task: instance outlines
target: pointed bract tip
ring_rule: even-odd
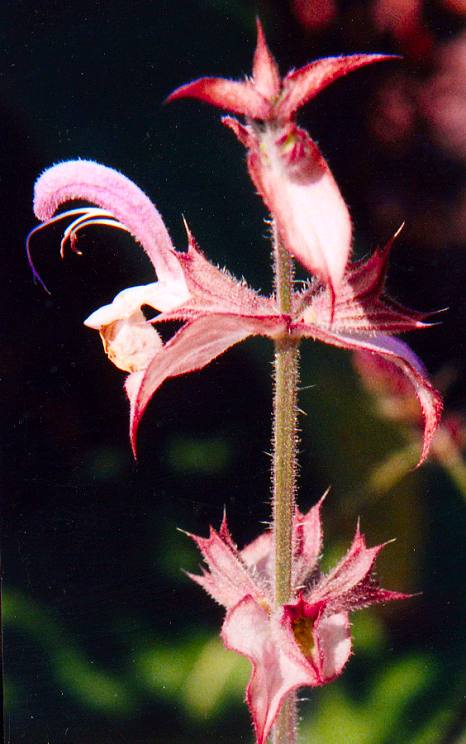
[[[133,456],[133,458],[136,464],[138,463],[137,443],[136,438],[137,440],[137,433],[135,432],[130,434],[130,441],[131,449]]]
[[[254,85],[259,94],[270,103],[279,95],[281,85],[281,81],[277,63],[268,46],[266,40],[262,25],[258,17],[256,18],[257,40],[253,63],[253,77]]]
[[[197,241],[190,229],[188,224],[183,214],[182,218],[187,237],[188,243],[188,254],[184,255],[188,255],[192,252],[198,253],[198,254],[202,253]]]
[[[193,540],[195,539],[195,537],[192,532],[191,534],[190,532],[183,529],[184,528],[176,527],[176,531],[177,531]]]
[[[390,254],[395,242],[405,228],[406,223],[404,220],[397,229],[386,242],[385,244],[375,250],[380,256],[386,255],[386,263]]]
[[[261,65],[266,58],[273,59],[272,55],[268,46],[267,43],[262,23],[259,17],[256,15],[256,25],[257,37],[255,53],[254,57],[253,70],[257,64]]]
[[[332,490],[332,486],[330,484],[324,492],[320,499],[317,503],[319,505],[323,504],[327,497],[331,491]]]
[[[227,521],[226,511],[226,507],[224,505],[222,519],[220,526],[219,533],[221,535],[227,534],[228,535],[230,534]]]
[[[404,220],[394,234],[392,240],[396,240],[399,236],[403,230],[406,224],[406,223]]]
[[[256,16],[255,20],[256,24],[257,40],[257,45],[262,44],[266,44],[264,32],[262,23],[259,16]]]
[[[317,509],[320,510],[332,488],[330,485],[325,491],[317,502],[311,506],[310,510],[305,514],[301,513],[298,507],[296,507],[296,513],[299,518],[303,518],[313,510]]]
[[[186,219],[184,215],[182,213],[182,220],[186,234],[188,240],[188,244],[190,244],[194,240],[193,236]]]
[[[137,409],[135,403],[139,381],[136,377],[142,374],[139,372],[129,374],[125,381],[124,387],[130,403],[130,419],[129,436],[131,449],[135,463],[138,463],[137,443],[137,439],[139,424],[141,417],[141,415]],[[136,380],[136,384],[134,384],[135,378]]]

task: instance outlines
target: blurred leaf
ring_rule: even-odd
[[[369,489],[381,494],[388,492],[416,466],[419,458],[419,443],[417,442],[392,452],[384,459],[374,467],[368,478],[368,485]]]
[[[174,695],[178,696],[180,688],[206,642],[205,636],[191,637],[175,645],[161,639],[155,641],[148,647],[142,650],[135,659],[134,667],[140,683],[149,691],[158,697],[171,699]]]
[[[404,658],[388,667],[382,674],[374,678],[371,691],[362,704],[353,700],[344,692],[344,686],[341,682],[330,686],[320,694],[314,717],[304,722],[302,742],[310,740],[315,744],[339,744],[343,741],[347,744],[379,744],[386,741],[399,741],[399,731],[404,730],[403,717],[406,710],[416,697],[428,688],[435,673],[435,668],[430,658],[418,656]]]
[[[186,679],[181,692],[184,702],[191,714],[197,717],[210,716],[221,711],[223,705],[228,698],[237,696],[238,700],[243,696],[249,674],[249,664],[245,659],[238,655],[225,649],[219,639],[213,638],[205,644]]]
[[[384,624],[376,612],[369,610],[353,614],[352,619],[352,634],[354,647],[357,654],[360,651],[365,652],[374,657],[384,646],[386,642],[386,636]]]
[[[113,676],[94,667],[92,662],[87,659],[77,651],[66,648],[57,651],[52,661],[55,669],[55,674],[61,685],[83,705],[89,709],[105,713],[111,713],[121,715],[127,715],[133,708],[133,702],[124,684]]]
[[[3,620],[6,628],[10,628],[30,638],[46,651],[57,685],[81,704],[94,710],[119,715],[126,715],[133,709],[134,701],[130,691],[121,680],[94,665],[68,636],[66,632],[52,615],[27,597],[7,589],[3,596]]]
[[[5,676],[3,687],[3,706],[6,711],[14,709],[20,700],[24,699],[24,693],[20,686],[15,682],[11,680],[8,676]]]
[[[157,697],[177,700],[193,718],[198,719],[218,715],[228,701],[242,699],[247,682],[249,665],[243,658],[225,649],[219,639],[194,636],[190,636],[174,646],[160,641],[140,653],[135,662],[135,668],[139,683]]]
[[[311,741],[315,744],[339,744],[343,741],[347,744],[376,744],[373,735],[373,721],[368,717],[364,715],[364,710],[345,696],[341,685],[335,685],[319,696],[319,700],[314,716],[310,721],[305,719],[302,726],[300,739],[302,743]]]
[[[102,446],[91,449],[79,472],[80,478],[87,480],[90,478],[96,481],[104,483],[108,482],[117,481],[122,478],[128,467],[129,456],[126,449],[108,446]]]
[[[376,682],[367,707],[368,714],[372,716],[378,727],[378,741],[382,741],[389,731],[398,724],[398,720],[402,717],[411,700],[429,687],[435,674],[435,665],[429,657],[417,656],[403,658],[389,667],[381,674]]]
[[[231,464],[233,457],[230,443],[222,438],[216,437],[206,438],[180,436],[172,439],[168,446],[168,461],[171,468],[178,473],[196,475],[217,475],[223,473]]]
[[[432,718],[428,721],[427,725],[422,727],[421,731],[414,735],[411,739],[410,744],[438,744],[443,741],[443,736],[449,724],[451,717],[451,712],[447,709],[442,709],[434,714]],[[462,738],[461,737],[453,744],[461,744],[466,741],[466,737]]]
[[[352,366],[350,354],[316,345],[302,344],[302,387],[311,386],[301,394],[300,406],[307,414],[302,420],[304,446],[308,435],[313,448],[318,450],[320,464],[333,486],[338,486],[343,490],[357,487],[372,467],[386,456],[386,452],[400,445],[402,440],[396,427],[389,422],[381,421],[372,410],[372,400],[359,386]]]

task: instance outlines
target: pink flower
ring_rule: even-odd
[[[411,386],[402,372],[387,360],[367,353],[363,351],[357,351],[353,356],[353,365],[360,376],[361,382],[366,389],[376,400],[378,409],[383,416],[396,421],[415,425],[422,424],[419,408]]]
[[[441,414],[441,399],[428,381],[421,363],[407,345],[387,334],[426,327],[421,314],[404,308],[383,295],[385,272],[392,241],[383,249],[377,251],[368,259],[349,266],[336,297],[325,283],[312,282],[302,291],[293,293],[293,313],[279,314],[274,297],[263,297],[227,273],[210,264],[200,251],[188,229],[188,252],[176,252],[159,213],[138,187],[117,171],[93,162],[79,160],[62,163],[47,170],[36,182],[34,207],[36,216],[48,224],[68,216],[75,218],[63,234],[62,249],[68,239],[74,247],[79,229],[94,224],[102,224],[128,231],[140,242],[154,265],[158,281],[122,290],[111,303],[97,310],[85,321],[86,325],[99,331],[107,354],[115,365],[128,373],[126,389],[130,402],[130,438],[135,452],[138,425],[151,398],[165,380],[202,368],[233,345],[255,334],[275,339],[287,335],[296,338],[309,338],[343,348],[367,351],[395,364],[413,387],[421,405],[425,420],[424,442],[420,463],[425,459]],[[164,345],[154,326],[162,321],[183,321],[183,327]],[[72,210],[53,217],[55,210],[69,199],[91,200],[99,207]],[[148,323],[141,306],[149,306],[161,313]]]
[[[190,535],[198,546],[208,567],[201,575],[187,574],[228,610],[221,633],[225,647],[249,658],[252,665],[252,672],[246,692],[246,699],[253,719],[257,744],[265,742],[287,694],[293,690],[305,686],[315,687],[327,684],[340,675],[351,654],[351,635],[348,613],[375,603],[406,598],[410,595],[380,589],[373,575],[374,562],[384,545],[367,548],[364,537],[358,528],[349,551],[335,568],[327,575],[320,575],[319,560],[322,548],[321,501],[305,515],[296,510],[293,526],[293,578],[292,597],[288,604],[274,608],[273,597],[274,572],[273,563],[273,534],[267,531],[242,550],[238,550],[230,535],[225,518],[218,533],[212,527],[208,539]]]
[[[258,38],[253,64],[253,77],[242,82],[208,77],[196,80],[175,90],[169,97],[169,101],[187,97],[196,98],[231,112],[244,115],[247,120],[247,127],[228,116],[223,120],[235,133],[248,150],[248,167],[251,178],[276,222],[282,240],[288,251],[308,269],[336,290],[342,281],[351,248],[352,229],[348,210],[327,164],[315,143],[304,130],[296,126],[295,117],[298,110],[336,79],[363,66],[390,58],[385,55],[361,54],[321,59],[288,73],[282,81],[275,61],[267,46],[261,26],[258,21]]]

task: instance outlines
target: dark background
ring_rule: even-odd
[[[446,410],[458,425],[458,449],[463,435],[466,211],[462,180],[466,146],[459,99],[465,54],[460,3],[406,3],[345,2],[335,6],[318,0],[310,18],[303,3],[206,0],[75,2],[4,0],[0,13],[0,194],[3,291],[2,404],[3,550],[6,704],[5,741],[47,744],[251,741],[248,713],[242,702],[247,666],[222,650],[216,638],[223,614],[180,570],[197,570],[199,556],[178,527],[200,534],[219,522],[225,505],[238,544],[254,538],[269,517],[270,343],[256,339],[234,349],[200,373],[170,381],[158,392],[140,428],[138,465],[132,461],[127,435],[127,407],[120,374],[104,357],[96,334],[83,327],[82,319],[124,287],[152,280],[151,267],[128,236],[95,227],[84,232],[79,243],[84,255],[58,258],[59,227],[42,232],[32,243],[36,265],[52,293],[34,285],[24,252],[25,235],[36,223],[30,207],[34,180],[48,165],[74,157],[90,158],[122,170],[154,199],[178,248],[185,248],[182,213],[210,259],[245,277],[255,289],[272,289],[263,208],[248,180],[242,148],[219,123],[219,112],[192,101],[161,105],[170,90],[204,73],[238,78],[250,72],[258,12],[283,72],[321,55],[368,50],[401,53],[405,60],[367,68],[332,86],[305,108],[300,117],[326,154],[353,212],[356,255],[363,255],[385,241],[404,219],[407,225],[393,253],[388,287],[396,298],[423,311],[449,307],[438,326],[409,338],[446,394]],[[353,370],[350,354],[308,343],[303,352],[300,505],[307,509],[329,484],[333,488],[324,510],[327,566],[349,545],[358,515],[370,544],[397,536],[379,563],[385,587],[423,594],[401,605],[362,612],[354,621],[355,654],[341,680],[319,692],[305,690],[303,740],[319,744],[435,744],[462,741],[461,678],[466,652],[463,624],[465,482],[460,470],[444,467],[436,457],[415,473],[405,452],[419,436],[415,428],[383,420]],[[383,478],[377,466],[394,457]]]

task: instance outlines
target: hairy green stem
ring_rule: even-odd
[[[297,705],[296,692],[291,692],[287,697],[278,716],[272,732],[272,744],[295,744],[297,740]]]
[[[275,605],[281,605],[289,601],[291,593],[292,533],[292,523],[295,506],[296,472],[297,468],[296,458],[297,440],[297,408],[296,404],[298,365],[298,348],[295,342],[286,338],[275,341],[275,385],[274,410],[273,482],[273,514],[275,577]]]
[[[292,587],[292,530],[295,499],[297,464],[297,394],[299,370],[299,350],[297,341],[287,335],[275,340],[274,380],[275,384],[273,418],[273,517],[275,582],[274,589],[275,606],[282,605],[290,600]],[[292,314],[292,287],[294,274],[292,258],[281,244],[276,229],[274,235],[275,286],[278,309],[281,313]],[[296,697],[293,692],[285,702],[274,726],[272,737],[273,744],[294,744],[296,740]]]

